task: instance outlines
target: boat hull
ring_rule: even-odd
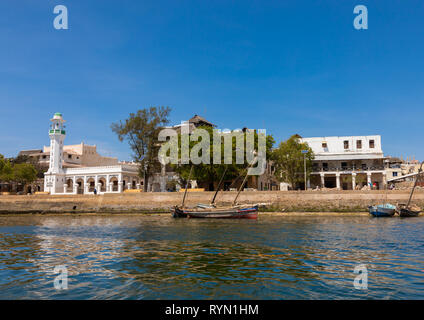
[[[369,209],[369,213],[374,217],[390,217],[394,216],[395,212],[396,212],[396,208],[391,206],[390,207],[382,205],[378,206],[370,206]]]
[[[421,211],[416,211],[408,209],[402,208],[401,208],[399,212],[400,217],[415,217],[419,216],[420,212]]]
[[[171,209],[172,216],[175,218],[186,218],[188,217],[187,213],[186,213],[182,210],[176,206]]]
[[[198,218],[221,219],[258,219],[258,209],[257,205],[252,207],[244,208],[238,208],[218,209],[214,210],[194,211],[184,211],[188,216],[190,218]]]
[[[401,204],[399,205],[398,205],[397,209],[396,209],[399,214],[400,217],[415,217],[419,216],[420,212],[421,212],[420,208],[416,207],[417,206],[408,207],[405,205]]]

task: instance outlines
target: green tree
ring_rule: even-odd
[[[308,150],[306,157],[306,168],[307,176],[309,176],[312,169],[312,160],[315,158],[312,150],[307,143],[302,143],[299,135],[293,135],[288,140],[281,142],[278,148],[273,151],[272,159],[276,168],[275,173],[276,178],[281,181],[290,183],[293,189],[298,184],[304,182],[304,155],[301,150]]]
[[[213,144],[213,128],[208,126],[202,126],[197,129],[205,129],[208,133],[209,139],[209,152],[208,156],[209,160],[209,164],[203,162],[199,164],[193,165],[192,175],[190,179],[206,185],[206,189],[211,190],[215,190],[219,181],[224,173],[225,172],[224,180],[232,180],[240,176],[249,164],[246,161],[246,146],[245,149],[245,159],[243,164],[236,164],[236,139],[234,136],[231,141],[232,149],[232,164],[224,164],[224,138],[222,137],[220,146],[221,150],[221,164],[213,164],[214,145]],[[179,174],[182,186],[184,187],[190,172],[191,164],[171,164],[172,168]],[[270,156],[274,140],[272,136],[268,135],[266,138],[266,145],[267,159]],[[181,159],[181,132],[178,135],[178,149],[179,159]],[[254,147],[253,145],[254,150],[258,150],[258,135],[255,131]],[[199,142],[190,140],[189,145],[190,155],[193,148]],[[244,140],[244,145],[246,145],[246,140]]]
[[[1,177],[2,170],[5,164],[5,160],[3,155],[1,153],[0,155],[0,175]]]
[[[32,164],[28,163],[18,163],[13,165],[13,178],[15,182],[21,183],[24,187],[28,184],[29,184],[33,182],[37,179],[37,171]]]
[[[39,162],[35,157],[31,157],[26,155],[19,155],[15,158],[11,159],[11,163],[14,165],[16,164],[27,163],[32,165],[35,169],[37,173],[37,178],[44,178],[44,173],[46,170],[46,168],[42,166]]]
[[[0,168],[1,166],[0,175],[0,181],[7,183],[9,183],[9,192],[10,190],[10,183],[15,180],[13,179],[15,178],[14,173],[13,167],[10,161],[8,160],[0,159]]]
[[[160,145],[158,138],[159,132],[163,127],[169,123],[168,117],[171,111],[170,107],[161,107],[152,107],[139,110],[135,113],[130,113],[129,118],[116,123],[112,123],[111,128],[114,133],[116,133],[120,141],[127,141],[133,153],[134,162],[135,161],[140,164],[140,177],[144,177],[144,191],[147,191],[148,180],[151,175],[159,170],[160,166],[158,159],[158,152]]]

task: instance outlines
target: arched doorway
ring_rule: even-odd
[[[89,178],[87,181],[88,187],[89,185],[88,190],[88,192],[94,192],[95,186],[95,182],[94,178]]]
[[[71,193],[73,192],[73,180],[71,179],[67,179],[66,181],[67,187],[66,192]]]
[[[84,192],[84,183],[83,179],[80,178],[76,180],[77,188],[77,194],[83,194]]]
[[[100,190],[97,190],[101,192],[105,192],[107,191],[106,188],[106,179],[102,177],[102,178],[99,179],[100,186]]]
[[[112,190],[110,191],[114,192],[117,192],[118,190],[118,179],[116,177],[112,177],[111,179],[110,177],[110,183]]]

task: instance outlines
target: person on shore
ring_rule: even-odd
[[[94,191],[94,195],[97,195],[97,189],[95,187]]]

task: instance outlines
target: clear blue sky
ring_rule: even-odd
[[[171,122],[177,123],[198,113],[222,128],[265,128],[278,142],[296,133],[306,137],[315,136],[381,134],[385,155],[424,158],[424,1],[363,0],[215,1],[54,0],[15,0],[0,2],[0,115],[0,153],[14,157],[20,149],[38,148],[49,144],[48,132],[49,120],[54,112],[62,112],[67,122],[66,144],[83,142],[97,144],[100,152],[123,160],[131,158],[127,145],[119,142],[110,129],[110,124],[143,107],[163,105],[172,107]],[[359,4],[368,6],[368,30],[355,30],[353,26],[353,7]],[[60,4],[66,5],[69,12],[69,30],[55,30],[53,8]]]

